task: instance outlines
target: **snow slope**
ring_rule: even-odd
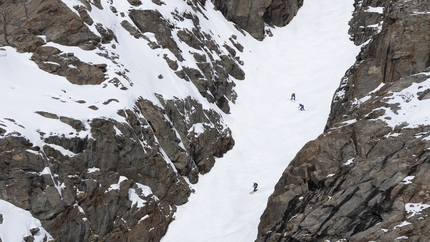
[[[326,123],[333,94],[346,70],[352,65],[359,50],[349,39],[347,31],[353,8],[353,0],[307,0],[291,23],[284,28],[272,29],[274,36],[261,42],[239,36],[238,40],[246,48],[241,58],[245,63],[246,80],[237,83],[238,103],[232,106],[231,115],[225,115],[226,122],[231,129],[236,143],[235,147],[222,158],[218,160],[210,173],[201,177],[199,183],[192,187],[197,191],[190,198],[188,203],[178,208],[175,221],[171,224],[167,233],[162,242],[186,241],[191,242],[247,242],[256,240],[259,219],[265,208],[267,201],[283,171],[303,145],[321,134]],[[252,195],[248,194],[252,189],[253,182],[259,183],[259,191]],[[306,111],[300,112],[297,108],[299,103],[304,104]],[[289,101],[292,92],[296,93],[296,102]]]
[[[36,241],[43,241],[44,239],[48,240],[52,238],[42,226],[40,221],[34,218],[30,212],[23,209],[17,207],[10,203],[0,199],[0,214],[2,214],[2,222],[0,225],[0,239],[6,242],[19,241],[23,241],[23,238],[27,237],[32,235],[31,229],[33,229],[36,233],[33,235]]]

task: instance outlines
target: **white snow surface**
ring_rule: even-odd
[[[410,218],[416,215],[416,214],[420,214],[422,210],[430,208],[430,206],[429,204],[415,203],[406,203],[405,205],[405,209],[408,214],[411,213],[408,217],[409,218]]]
[[[393,230],[406,226],[412,224],[410,222],[404,221],[399,224],[395,226],[394,226]]]
[[[3,217],[3,221],[0,225],[0,239],[5,242],[22,241],[24,237],[32,235],[30,230],[34,228],[38,228],[39,230],[34,236],[36,242],[43,241],[44,238],[48,239],[52,239],[51,235],[43,228],[40,221],[32,216],[30,212],[15,206],[12,204],[3,200],[0,200],[0,213]]]
[[[430,99],[426,99],[420,100],[418,98],[417,92],[422,91],[430,87],[430,80],[428,77],[426,80],[420,83],[414,83],[410,86],[404,89],[399,92],[391,92],[392,96],[386,99],[390,99],[386,102],[389,104],[395,104],[402,108],[399,111],[395,112],[388,108],[380,108],[386,110],[385,114],[379,118],[386,122],[389,126],[394,127],[400,124],[404,124],[408,127],[415,128],[420,126],[423,124],[430,124]],[[429,73],[419,73],[421,74],[425,74],[429,77]]]
[[[239,36],[238,41],[246,48],[240,58],[245,62],[246,81],[236,83],[236,90],[238,94],[237,104],[232,106],[231,114],[224,117],[233,134],[236,144],[223,158],[218,159],[210,173],[200,177],[200,181],[193,187],[196,191],[185,205],[179,207],[174,220],[161,242],[185,241],[190,242],[253,242],[257,236],[257,228],[268,199],[283,171],[305,143],[315,138],[322,133],[328,116],[332,97],[346,70],[352,65],[360,49],[349,40],[347,32],[353,9],[353,0],[307,0],[288,26],[271,30],[274,35],[261,42]],[[258,191],[250,196],[254,181],[259,184]],[[306,111],[298,111],[298,103],[304,104]],[[290,94],[296,93],[296,102],[290,101]]]

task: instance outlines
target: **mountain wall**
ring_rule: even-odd
[[[267,207],[262,215],[258,230],[257,242],[270,241],[429,241],[429,193],[430,128],[428,112],[430,85],[429,65],[430,57],[429,38],[430,18],[428,1],[368,1],[356,0],[354,13],[350,23],[351,40],[362,47],[354,65],[347,71],[334,95],[330,113],[325,130],[318,138],[306,144],[285,170],[268,201]]]

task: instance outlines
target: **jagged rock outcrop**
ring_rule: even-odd
[[[259,40],[263,40],[266,34],[265,25],[282,27],[288,24],[297,13],[299,9],[303,4],[303,0],[261,0],[257,1],[253,0],[212,0],[212,1],[216,8],[218,10],[229,20],[237,24],[241,28],[250,33],[250,35]]]
[[[46,46],[41,46],[33,53],[32,60],[38,65],[40,69],[50,73],[55,74],[66,77],[71,83],[81,85],[94,85],[101,84],[106,79],[104,72],[106,72],[106,64],[90,64],[80,61],[79,58],[75,57],[73,53],[63,53],[58,49],[54,47]]]
[[[175,30],[176,26],[167,20],[156,10],[133,10],[128,13],[136,28],[125,20],[122,22],[122,26],[129,31],[130,34],[138,38],[143,38],[147,40],[150,47],[154,49],[161,48],[169,49],[174,55],[177,60],[173,60],[166,56],[164,57],[170,68],[176,72],[177,76],[187,81],[191,81],[198,89],[201,95],[205,97],[210,103],[216,103],[219,108],[229,114],[229,102],[234,102],[236,98],[236,94],[233,88],[235,84],[231,77],[238,80],[244,80],[245,74],[239,66],[244,64],[236,54],[234,48],[226,44],[222,47],[216,43],[212,36],[202,29],[199,23],[199,19],[195,14],[188,12],[181,13],[177,11],[172,13],[177,21],[183,21],[187,19],[192,20],[193,25],[192,29]],[[181,64],[185,60],[182,52],[175,41],[173,34],[175,31],[178,39],[194,50],[186,54],[191,54],[197,64],[198,69]],[[194,10],[202,12],[203,5],[195,1]],[[153,33],[155,36],[155,41],[145,36],[145,33]],[[234,46],[240,51],[244,51],[239,47],[239,49],[233,40],[232,42]]]
[[[428,176],[430,154],[429,147],[430,126],[426,118],[416,120],[415,113],[420,113],[419,106],[427,104],[430,77],[426,69],[429,65],[428,32],[430,17],[427,13],[430,6],[427,2],[405,1],[356,1],[354,16],[351,25],[352,40],[359,44],[370,41],[362,47],[356,62],[347,72],[334,96],[330,114],[325,131],[317,139],[306,144],[291,162],[276,185],[274,193],[270,196],[267,207],[261,218],[257,241],[395,241],[399,240],[420,241],[428,241],[430,202]],[[376,21],[379,25],[379,29],[374,26]]]
[[[173,39],[171,31],[171,28],[173,28],[169,22],[163,18],[161,14],[156,10],[132,10],[129,14],[130,18],[139,30],[143,33],[149,32],[154,33],[156,38],[157,42],[151,42],[157,46],[153,48],[166,48],[170,50],[180,62],[184,60],[176,43]]]
[[[425,3],[407,4],[400,2],[396,2],[389,4],[390,0],[376,5],[371,5],[374,7],[384,7],[384,13],[377,13],[384,16],[383,21],[379,23],[381,30],[377,34],[364,37],[359,37],[367,39],[372,38],[370,42],[364,46],[357,58],[358,63],[349,70],[339,89],[336,93],[327,126],[330,127],[333,123],[341,121],[343,119],[350,119],[351,107],[354,99],[360,99],[376,88],[382,83],[397,82],[400,78],[422,72],[429,67],[430,59],[429,55],[430,49],[427,43],[430,37],[426,34],[430,29],[430,25],[426,24],[428,17],[425,12],[428,7]],[[372,6],[356,4],[358,15],[352,19],[363,18],[369,14],[362,9],[367,9]],[[362,34],[362,26],[356,21],[351,21],[352,24],[359,24],[351,26],[351,30],[357,30],[358,33],[353,33],[353,37]],[[343,115],[349,115],[345,118]]]
[[[2,8],[0,22],[0,26],[4,26],[0,30],[0,46],[6,46],[4,45],[15,47],[18,51],[29,52],[34,52],[37,48],[46,42],[39,36],[42,35],[46,36],[46,41],[52,41],[63,45],[72,46],[78,46],[85,48],[94,49],[96,45],[100,42],[100,37],[96,35],[87,27],[82,19],[68,8],[63,2],[55,0],[37,0],[26,3],[18,1],[3,1],[1,7]]]
[[[429,202],[427,176],[429,155],[426,151],[430,145],[424,136],[417,139],[417,135],[423,132],[428,133],[429,127],[421,129],[407,129],[395,132],[380,121],[362,121],[332,131],[307,144],[291,163],[276,186],[275,191],[269,199],[268,207],[261,218],[261,223],[259,227],[260,237],[257,241],[319,241],[330,240],[337,241],[343,239],[350,241],[391,241],[402,236],[427,240],[427,235],[415,231],[426,231],[428,222],[427,216],[429,211],[425,210],[415,216],[407,212],[407,207]],[[412,183],[408,184],[406,177],[413,177]],[[400,226],[405,220],[407,227]]]
[[[191,191],[181,175],[186,176],[194,183],[198,181],[198,174],[208,172],[215,162],[213,156],[220,157],[233,146],[234,142],[228,129],[219,125],[219,116],[204,109],[190,98],[185,105],[181,100],[168,101],[164,104],[171,119],[165,119],[164,110],[144,100],[139,100],[136,106],[137,110],[120,110],[119,114],[126,119],[126,123],[120,123],[114,120],[98,119],[92,120],[90,124],[91,138],[66,138],[40,133],[41,137],[47,144],[42,147],[35,146],[24,138],[2,134],[0,141],[0,159],[2,168],[0,198],[30,211],[41,221],[44,227],[55,239],[60,241],[91,240],[97,237],[105,241],[114,241],[126,239],[137,241],[159,241],[166,231],[175,211],[175,205],[186,203]],[[47,118],[60,120],[79,130],[85,129],[80,121],[43,112],[38,113]],[[166,164],[163,152],[167,154],[173,165]],[[73,227],[67,223],[63,221],[73,221]],[[178,144],[183,141],[185,149]],[[151,231],[143,236],[142,231]],[[207,143],[214,144],[207,147]],[[178,168],[179,174],[174,171]]]
[[[48,1],[31,1],[31,3],[17,2],[18,3],[6,2],[1,5],[2,9],[0,23],[3,27],[0,31],[0,46],[12,46],[23,52],[34,52],[33,60],[38,64],[40,68],[51,73],[64,76],[73,83],[82,82],[77,84],[100,83],[105,79],[93,63],[81,63],[78,56],[72,57],[68,55],[74,53],[48,53],[47,48],[43,45],[50,41],[67,46],[78,46],[84,50],[103,49],[100,43],[116,42],[117,38],[113,32],[99,23],[95,24],[88,13],[92,8],[90,3],[73,7],[78,11],[79,15],[70,10],[63,2],[55,0]],[[234,47],[218,45],[209,34],[200,27],[198,17],[190,12],[174,12],[175,18],[179,21],[192,18],[195,27],[191,30],[182,30],[176,31],[176,26],[167,20],[156,10],[138,10],[132,9],[128,14],[134,25],[125,20],[120,24],[135,37],[147,39],[150,48],[166,48],[174,54],[176,60],[166,59],[170,67],[176,71],[178,76],[184,80],[191,81],[198,87],[202,95],[207,98],[209,102],[216,103],[224,112],[229,113],[229,102],[235,102],[236,94],[233,89],[235,85],[233,78],[239,80],[243,80],[245,75],[240,66],[244,63],[230,51],[240,45],[232,41]],[[180,41],[197,50],[193,53],[203,57],[197,60],[199,69],[192,68],[185,65],[170,65],[175,61],[180,63],[185,60],[173,36],[175,31]],[[204,2],[192,1],[194,10],[203,13]],[[155,41],[148,38],[143,33],[155,33]],[[95,26],[98,33],[93,33],[87,26]],[[94,3],[96,7],[101,8],[100,4]],[[51,55],[61,55],[61,60],[56,56]],[[46,36],[45,40],[39,36]],[[66,60],[71,57],[74,60]],[[113,78],[110,82],[116,82]],[[243,51],[239,46],[238,50]]]
[[[1,198],[32,212],[55,239],[61,241],[89,241],[98,238],[107,241],[114,241],[118,237],[123,238],[134,237],[139,234],[139,241],[150,241],[150,238],[160,238],[165,232],[167,225],[171,222],[175,204],[181,204],[185,202],[190,191],[184,180],[175,174],[172,167],[166,166],[159,151],[149,152],[153,149],[144,150],[129,139],[112,134],[114,123],[104,120],[98,120],[93,123],[93,128],[97,130],[94,134],[97,139],[83,140],[77,139],[71,140],[54,137],[49,137],[47,141],[59,144],[69,148],[77,154],[70,157],[47,145],[43,147],[35,147],[23,138],[10,136],[1,139],[2,182]],[[142,236],[140,229],[152,227],[154,222],[161,225],[147,234]],[[136,194],[137,199],[132,199],[130,194]],[[117,125],[121,129],[130,127]],[[115,139],[120,139],[123,141],[114,143]],[[149,190],[153,186],[152,193],[142,189]],[[159,169],[163,174],[153,171]],[[31,152],[25,149],[36,150]],[[109,140],[104,136],[110,136]]]
[[[213,166],[215,161],[214,157],[220,157],[234,146],[234,142],[230,130],[220,124],[220,115],[210,110],[204,110],[201,105],[190,97],[185,100],[165,100],[160,96],[158,96],[164,108],[156,107],[150,101],[140,99],[137,103],[137,107],[147,121],[163,149],[178,170],[180,174],[188,177],[192,183],[197,183],[198,179],[198,174],[204,174],[210,171]]]

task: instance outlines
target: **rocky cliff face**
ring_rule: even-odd
[[[89,86],[94,87],[101,86],[93,96],[102,95],[103,90],[114,89],[121,93],[134,90],[143,77],[136,77],[118,53],[126,45],[120,41],[129,37],[155,51],[173,75],[166,77],[161,74],[152,79],[159,80],[168,78],[193,84],[203,99],[195,96],[177,97],[166,97],[158,93],[152,93],[153,99],[142,95],[124,102],[114,97],[94,102],[84,99],[73,100],[53,95],[51,100],[83,106],[79,110],[91,110],[96,112],[119,103],[123,108],[112,109],[112,114],[108,117],[76,118],[71,110],[66,115],[52,111],[46,106],[27,114],[41,117],[47,123],[65,125],[70,132],[62,132],[43,124],[35,130],[37,139],[28,138],[22,133],[31,129],[23,119],[2,116],[0,120],[0,198],[28,211],[39,220],[55,241],[158,241],[164,235],[178,205],[186,203],[192,191],[187,183],[197,183],[199,175],[210,171],[217,157],[221,157],[235,145],[230,129],[224,125],[221,113],[227,113],[236,96],[234,89],[236,80],[243,80],[245,75],[241,68],[242,62],[237,54],[244,50],[234,35],[222,42],[214,39],[216,35],[200,27],[200,18],[205,18],[205,1],[189,1],[182,3],[184,10],[172,9],[169,16],[163,16],[160,12],[165,4],[161,0],[144,3],[137,1],[120,2],[82,1],[72,6],[57,0],[37,0],[33,1],[0,1],[0,47],[13,47],[19,53],[31,53],[31,60],[40,70],[63,78],[83,91]],[[120,24],[107,25],[93,16],[107,11],[111,19],[119,19]],[[84,59],[92,53],[101,61],[94,63]],[[35,228],[25,240],[33,241],[39,228]],[[2,57],[6,57],[11,48],[2,48]],[[139,68],[148,68],[143,56],[143,61]],[[217,106],[204,105],[201,100]],[[31,81],[37,83],[43,81],[35,78]],[[68,90],[61,90],[65,96]],[[119,39],[118,33],[124,34]]]
[[[303,4],[303,0],[225,0],[212,0],[217,9],[222,12],[227,19],[237,24],[239,28],[243,29],[252,35],[255,39],[263,40],[266,35],[271,35],[270,30],[265,28],[265,26],[269,26],[274,27],[274,26],[281,27],[289,23],[297,13],[299,9]]]
[[[418,241],[428,241],[430,204],[429,195],[430,187],[428,181],[430,134],[427,115],[420,115],[420,106],[428,105],[430,80],[428,71],[430,56],[428,33],[430,28],[428,11],[430,7],[429,1],[357,1],[355,3],[355,10],[350,25],[351,40],[362,47],[355,64],[347,71],[334,96],[330,114],[325,131],[321,136],[305,145],[292,161],[284,172],[268,202],[267,208],[261,218],[257,241],[393,241],[397,240]]]

